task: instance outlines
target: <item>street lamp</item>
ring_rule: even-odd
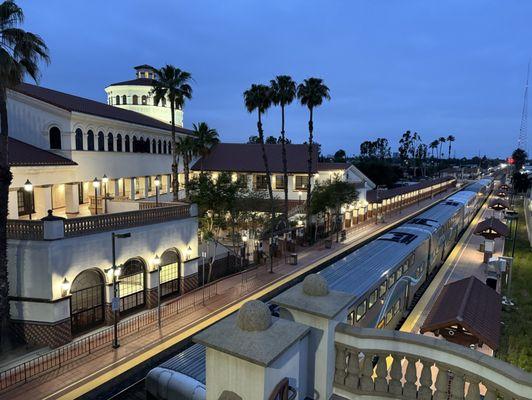
[[[104,191],[104,212],[106,215],[107,211],[107,189],[108,177],[104,174],[102,178],[102,180]]]
[[[192,249],[189,245],[188,248],[186,250],[186,260],[189,260],[192,253]]]
[[[298,192],[299,203],[301,203],[302,195],[302,193],[300,189]]]
[[[159,189],[161,182],[159,176],[156,176],[155,180],[154,181],[156,192],[156,207],[158,207],[159,203]]]
[[[29,219],[31,220],[34,206],[33,205],[33,186],[31,182],[27,179],[24,185],[24,188],[25,192],[29,193],[30,201]]]
[[[204,289],[205,283],[205,259],[207,256],[206,250],[201,252],[202,262],[202,295],[203,301],[202,299],[202,304],[205,305],[205,287]]]
[[[71,286],[71,284],[66,277],[65,277],[62,283],[61,282],[61,287],[62,295],[63,297],[67,296]]]
[[[156,254],[154,258],[151,261],[152,266],[154,266],[158,271],[158,297],[157,310],[158,322],[159,330],[161,327],[161,267],[160,269],[161,260],[157,254]]]
[[[243,233],[242,235],[243,247],[243,254],[241,268],[242,266],[242,283],[243,285],[244,275],[244,262],[247,266],[247,245],[248,237],[246,233]]]
[[[94,192],[95,196],[95,215],[99,214],[98,213],[98,204],[97,191],[100,185],[100,182],[96,176],[93,181]]]
[[[119,302],[120,302],[118,291],[117,279],[120,274],[121,270],[116,265],[116,256],[115,243],[116,239],[127,238],[131,237],[130,232],[119,234],[112,232],[112,260],[113,282],[113,290],[112,309],[114,316],[114,329],[113,342],[112,347],[116,349],[120,346],[118,339],[118,314],[120,306]]]

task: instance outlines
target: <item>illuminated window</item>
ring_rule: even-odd
[[[395,276],[393,273],[388,279],[388,288],[391,288],[395,282]]]
[[[381,298],[386,294],[387,288],[386,281],[385,281],[380,285],[379,292],[379,297],[381,297]]]
[[[356,322],[360,321],[362,319],[366,312],[367,301],[365,299],[362,303],[357,306],[356,311]]]
[[[255,189],[258,190],[266,190],[267,188],[267,176],[265,175],[255,175]]]
[[[278,189],[283,189],[285,188],[284,175],[276,175],[275,178],[275,188]]]
[[[298,190],[302,190],[307,188],[308,180],[308,176],[300,175],[299,175],[295,177],[295,189]]]
[[[370,308],[377,302],[378,296],[378,290],[376,289],[370,294],[369,299],[368,308]]]

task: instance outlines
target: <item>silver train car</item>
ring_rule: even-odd
[[[415,293],[426,283],[442,264],[458,240],[462,232],[469,224],[493,188],[493,179],[489,178],[476,181],[429,209],[401,225],[384,234],[322,270],[320,274],[327,280],[331,289],[353,294],[357,297],[350,310],[348,323],[359,326],[394,329],[414,303]]]

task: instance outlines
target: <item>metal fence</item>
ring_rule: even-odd
[[[111,346],[113,339],[113,328],[112,326],[72,342],[52,351],[0,372],[0,392],[16,385],[24,383],[43,374],[48,373],[81,358],[100,350],[105,346]],[[194,290],[175,300],[161,306],[161,319],[163,320],[180,313],[193,310],[198,305],[216,296],[218,290],[217,281],[202,288]],[[118,336],[122,340],[135,332],[158,329],[158,309],[152,309],[119,322],[118,327]]]

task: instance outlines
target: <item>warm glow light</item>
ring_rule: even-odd
[[[160,180],[159,176],[157,176],[154,181],[155,186],[158,187],[159,187],[161,183]]]
[[[105,184],[108,182],[109,178],[104,174],[102,178],[102,182]]]
[[[27,192],[31,192],[33,190],[33,186],[31,182],[30,182],[28,178],[24,185],[24,190]]]
[[[189,245],[188,248],[186,250],[187,257],[190,257],[192,253],[192,249]]]
[[[114,274],[117,278],[118,277],[121,275],[121,268],[119,267],[117,267],[114,272]]]
[[[161,261],[160,257],[156,254],[154,258],[151,260],[151,264],[154,266],[159,266],[161,262]]]
[[[100,181],[95,177],[93,181],[93,186],[94,188],[98,188],[100,185]]]
[[[242,236],[242,239],[245,244],[248,240],[248,237],[246,233],[245,232]]]
[[[69,290],[71,285],[66,276],[61,284],[62,295],[64,296],[68,295]]]

